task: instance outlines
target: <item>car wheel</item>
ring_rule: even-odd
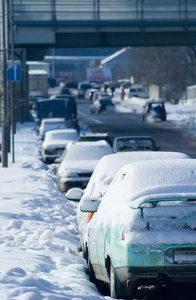
[[[88,252],[85,246],[84,245],[83,243],[81,246],[82,254],[83,258],[88,262]]]
[[[91,263],[89,257],[88,258],[88,262],[87,260],[88,266],[89,279],[92,283],[96,284],[97,282],[96,278],[95,277],[94,271]]]
[[[125,291],[126,287],[121,284],[115,273],[115,271],[111,263],[110,268],[110,296],[113,298],[118,299],[123,298],[125,300],[127,299],[132,300],[133,298],[134,285],[133,283],[131,287],[129,286],[128,292],[128,296],[125,296],[126,292]],[[123,295],[122,293],[123,290]]]
[[[118,299],[120,296],[120,285],[121,285],[117,277],[116,276],[114,269],[111,263],[110,268],[110,296],[113,298]]]

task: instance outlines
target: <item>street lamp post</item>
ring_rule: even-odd
[[[7,141],[8,133],[8,128],[9,120],[7,112],[7,77],[6,60],[7,62],[6,53],[6,28],[5,7],[5,0],[1,0],[1,12],[2,16],[1,21],[2,19],[1,28],[1,53],[2,73],[2,89],[1,110],[1,116],[2,136],[1,146],[2,158],[2,167],[8,167],[8,145]]]

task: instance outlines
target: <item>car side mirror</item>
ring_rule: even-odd
[[[97,212],[97,210],[99,206],[101,201],[99,199],[95,199],[87,198],[85,199],[83,199],[80,205],[80,210],[83,212]]]
[[[78,188],[71,188],[73,189],[69,189],[66,193],[66,195],[65,193],[67,199],[71,201],[78,201],[78,202],[80,201],[82,196],[84,192],[82,189]]]

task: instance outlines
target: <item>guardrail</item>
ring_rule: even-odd
[[[158,21],[162,20],[165,21],[169,20],[176,21],[189,20],[191,21],[196,20],[196,0],[106,0],[81,0],[83,1],[75,0],[36,0],[32,1],[24,0],[13,0],[13,12],[14,22],[62,22],[64,23],[74,21],[90,22],[95,21],[101,22],[122,21],[137,21],[141,20]]]

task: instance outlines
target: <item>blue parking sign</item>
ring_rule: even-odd
[[[21,62],[19,61],[8,61],[7,64],[7,80],[10,81],[21,81]]]

